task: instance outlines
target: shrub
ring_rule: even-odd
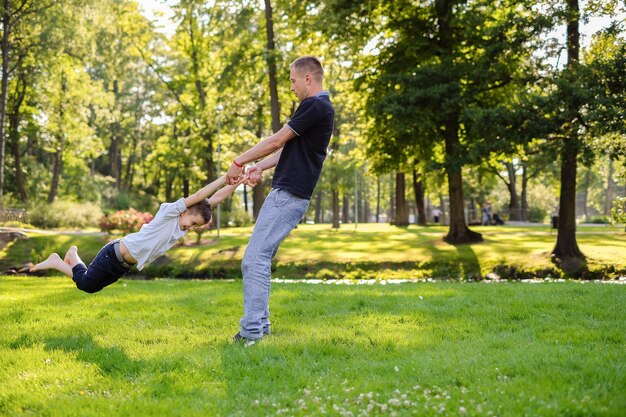
[[[125,234],[138,231],[142,225],[150,222],[154,218],[151,213],[138,211],[133,208],[126,210],[120,210],[109,214],[101,218],[99,223],[102,230],[110,233],[113,230],[117,230],[121,231]]]
[[[94,227],[98,225],[98,221],[103,214],[99,206],[93,203],[81,203],[58,200],[51,204],[38,204],[28,211],[28,219],[31,224],[37,227],[44,228],[77,228]]]
[[[547,210],[537,207],[531,207],[527,209],[526,216],[527,221],[537,223],[543,223],[547,215]]]
[[[611,221],[610,220],[607,216],[592,216],[585,220],[585,223],[596,224],[607,224]]]

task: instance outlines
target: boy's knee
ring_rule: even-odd
[[[80,281],[76,283],[77,288],[85,292],[90,293],[94,293],[99,291],[103,288],[99,285],[95,285],[92,283]]]

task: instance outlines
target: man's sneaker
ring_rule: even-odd
[[[254,345],[257,341],[258,340],[252,339],[247,338],[243,336],[242,336],[240,332],[237,333],[237,334],[233,336],[232,340],[236,343],[241,343],[246,347]]]

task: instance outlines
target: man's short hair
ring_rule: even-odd
[[[201,215],[204,220],[204,224],[207,224],[211,219],[211,207],[208,199],[206,198],[188,208],[192,213]]]
[[[300,71],[304,71],[305,73],[309,73],[318,81],[323,81],[324,71],[322,65],[319,59],[313,56],[302,56],[294,61],[289,67]]]

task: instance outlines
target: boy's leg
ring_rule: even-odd
[[[306,211],[309,201],[295,196],[284,190],[273,190],[266,199],[261,209],[242,261],[242,267],[244,294],[244,316],[240,321],[241,335],[250,339],[262,338],[264,327],[269,331],[269,304],[271,261],[282,241],[296,226]]]
[[[72,266],[65,262],[60,257],[57,253],[52,253],[46,260],[35,265],[30,269],[31,272],[40,271],[38,270],[54,269],[61,272],[69,277],[73,276],[72,270]]]

